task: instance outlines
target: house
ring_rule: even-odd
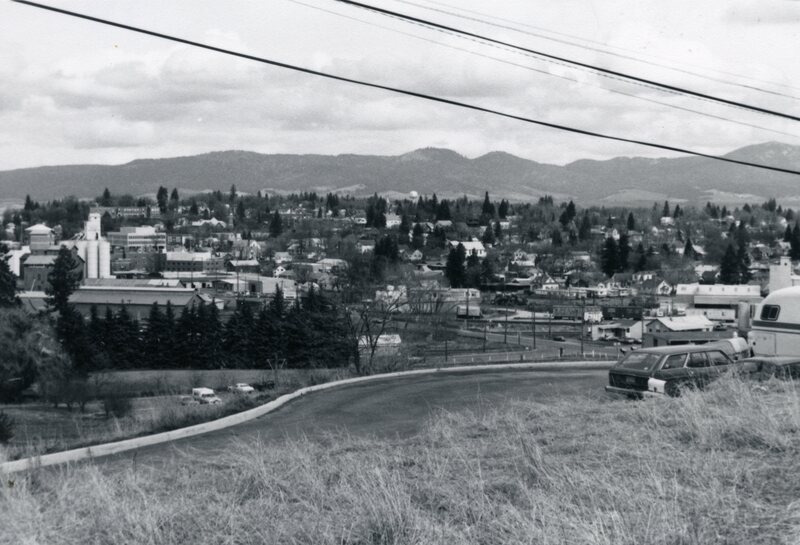
[[[474,250],[477,257],[482,258],[486,257],[486,250],[482,242],[474,238],[470,241],[447,241],[451,249],[456,249],[460,243],[463,246],[466,252],[467,257],[471,255]]]
[[[399,227],[402,222],[402,218],[397,214],[393,213],[385,214],[386,224],[385,223],[386,228],[390,228]]]
[[[375,248],[375,244],[376,244],[374,239],[362,239],[357,242],[356,246],[360,253],[364,254],[365,253],[373,252]]]
[[[671,295],[673,286],[664,280],[657,278],[651,278],[641,283],[639,287],[640,293],[663,296]]]
[[[423,260],[424,256],[421,250],[419,249],[415,249],[414,251],[407,255],[407,259],[412,262],[418,262]]]
[[[279,265],[293,262],[293,256],[288,252],[275,252],[273,256],[273,260],[275,264]]]

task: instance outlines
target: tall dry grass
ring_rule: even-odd
[[[383,441],[332,435],[319,440],[277,445],[242,439],[225,454],[208,459],[195,452],[154,467],[121,463],[101,467],[83,466],[18,475],[0,494],[0,543],[171,543],[216,544],[222,543],[395,544],[713,544],[797,543],[800,510],[795,502],[800,495],[799,439],[800,397],[793,384],[767,383],[765,387],[726,379],[705,392],[674,399],[608,403],[571,397],[553,405],[522,403],[458,414],[442,413],[432,418],[422,434],[407,440]]]

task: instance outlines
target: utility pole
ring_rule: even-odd
[[[580,336],[581,354],[583,357],[584,349],[584,343],[585,321],[585,298],[582,299],[581,314],[581,327]]]
[[[487,336],[487,326],[488,325],[484,324],[484,329],[483,334],[484,332],[483,339],[483,350],[484,354],[486,352]]]
[[[508,343],[507,342],[507,336],[508,316],[508,306],[506,302],[505,314],[504,327],[504,344]]]
[[[535,304],[532,304],[532,333],[533,337],[532,346],[532,350],[536,350],[536,323]]]

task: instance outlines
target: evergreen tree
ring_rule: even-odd
[[[439,204],[437,208],[436,215],[436,220],[439,221],[441,220],[448,221],[452,219],[448,201],[444,198]]]
[[[177,209],[179,202],[179,196],[177,188],[173,188],[172,193],[171,191],[170,198],[169,209],[173,210]]]
[[[507,200],[501,200],[501,202],[498,208],[498,215],[500,219],[506,219],[508,215],[509,209],[509,204]]]
[[[412,237],[411,244],[412,248],[417,249],[421,249],[424,247],[425,239],[423,230],[422,226],[417,222],[412,229]]]
[[[493,262],[487,257],[482,260],[481,265],[481,281],[484,283],[489,283],[493,281],[494,273],[495,275]]]
[[[800,227],[796,222],[792,232],[792,237],[790,243],[790,256],[792,260],[796,260],[800,259]]]
[[[17,295],[16,278],[9,268],[8,264],[4,259],[0,258],[0,308],[7,308],[19,306],[20,300]]]
[[[228,199],[230,204],[233,204],[236,199],[237,199],[238,193],[235,184],[232,184],[230,188],[229,194],[229,198]]]
[[[490,224],[489,226],[485,227],[484,231],[481,238],[482,243],[486,245],[492,245],[495,243],[495,239],[494,230]]]
[[[627,230],[629,231],[633,231],[636,229],[636,225],[635,218],[632,212],[629,212],[627,220]]]
[[[578,236],[579,241],[587,241],[591,239],[591,222],[588,213],[584,213],[579,227]]]
[[[465,279],[465,287],[469,287],[479,289],[481,282],[481,272],[482,274],[481,262],[474,249],[469,255],[466,260]]]
[[[112,206],[113,202],[112,197],[108,188],[106,187],[104,190],[102,195],[99,201],[100,206],[107,207]]]
[[[732,244],[729,244],[723,257],[720,266],[720,273],[719,278],[721,283],[726,284],[739,284],[740,268],[735,249]]]
[[[737,253],[737,260],[739,279],[739,283],[744,284],[749,283],[752,278],[752,274],[750,270],[751,261],[746,245],[739,245]]]
[[[52,270],[48,273],[48,285],[45,291],[49,297],[47,300],[48,304],[57,311],[62,312],[67,308],[70,296],[78,286],[81,279],[80,264],[77,258],[70,249],[62,246],[59,251]]]
[[[627,234],[622,234],[619,241],[618,246],[618,258],[617,271],[622,272],[626,271],[629,266],[630,246],[628,236]]]
[[[169,195],[167,188],[163,187],[164,186],[159,186],[156,197],[158,206],[162,213],[166,212],[167,208],[168,195]]]
[[[693,244],[690,237],[687,235],[686,240],[684,247],[684,251],[683,255],[684,259],[690,259],[694,260],[696,257]]]
[[[276,237],[280,236],[283,230],[282,221],[279,211],[276,209],[271,219],[269,226],[269,232],[272,237]]]
[[[151,306],[148,317],[143,338],[143,354],[154,368],[161,368],[168,367],[169,363],[166,359],[164,350],[166,343],[172,342],[172,339],[165,337],[166,318],[162,312],[158,303],[154,302]]]
[[[465,282],[465,267],[466,251],[463,245],[459,243],[457,247],[450,250],[446,263],[445,274],[452,288],[462,288]]]
[[[783,237],[783,241],[786,242],[791,242],[792,238],[792,230],[791,226],[787,224]]]
[[[489,197],[488,191],[486,191],[485,196],[482,207],[482,215],[486,217],[490,220],[494,217],[495,208]]]
[[[601,250],[601,269],[609,278],[619,269],[619,262],[618,247],[614,238],[610,236],[606,238]]]
[[[503,232],[499,221],[496,221],[494,225],[494,234],[495,238],[497,241],[501,241],[503,237]]]
[[[670,207],[668,201],[665,200],[662,212],[662,217],[668,217],[671,215],[670,212]]]
[[[409,234],[412,228],[410,219],[406,213],[401,214],[401,222],[398,229],[403,241],[407,242],[409,238]]]
[[[562,246],[563,242],[562,236],[560,231],[558,228],[554,228],[551,234],[551,243],[553,247],[558,247]]]

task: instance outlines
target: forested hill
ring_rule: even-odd
[[[501,152],[494,152],[472,159],[447,149],[425,148],[397,156],[264,154],[242,151],[225,151],[185,157],[137,160],[121,165],[80,165],[39,167],[0,172],[0,195],[4,199],[22,199],[28,193],[36,200],[63,196],[94,197],[107,187],[115,194],[129,193],[136,196],[155,193],[158,186],[175,187],[185,191],[224,190],[235,184],[240,191],[251,192],[262,190],[285,192],[311,190],[321,192],[336,191],[358,195],[379,192],[393,196],[414,191],[450,196],[464,195],[479,196],[487,189],[497,198],[524,200],[547,194],[592,203],[648,204],[665,199],[699,202],[710,200],[722,203],[756,202],[769,197],[778,197],[785,204],[800,203],[800,177],[694,157],[659,159],[621,157],[603,161],[581,160],[562,166],[540,163]],[[742,148],[729,153],[728,157],[800,170],[800,147],[772,142]]]

